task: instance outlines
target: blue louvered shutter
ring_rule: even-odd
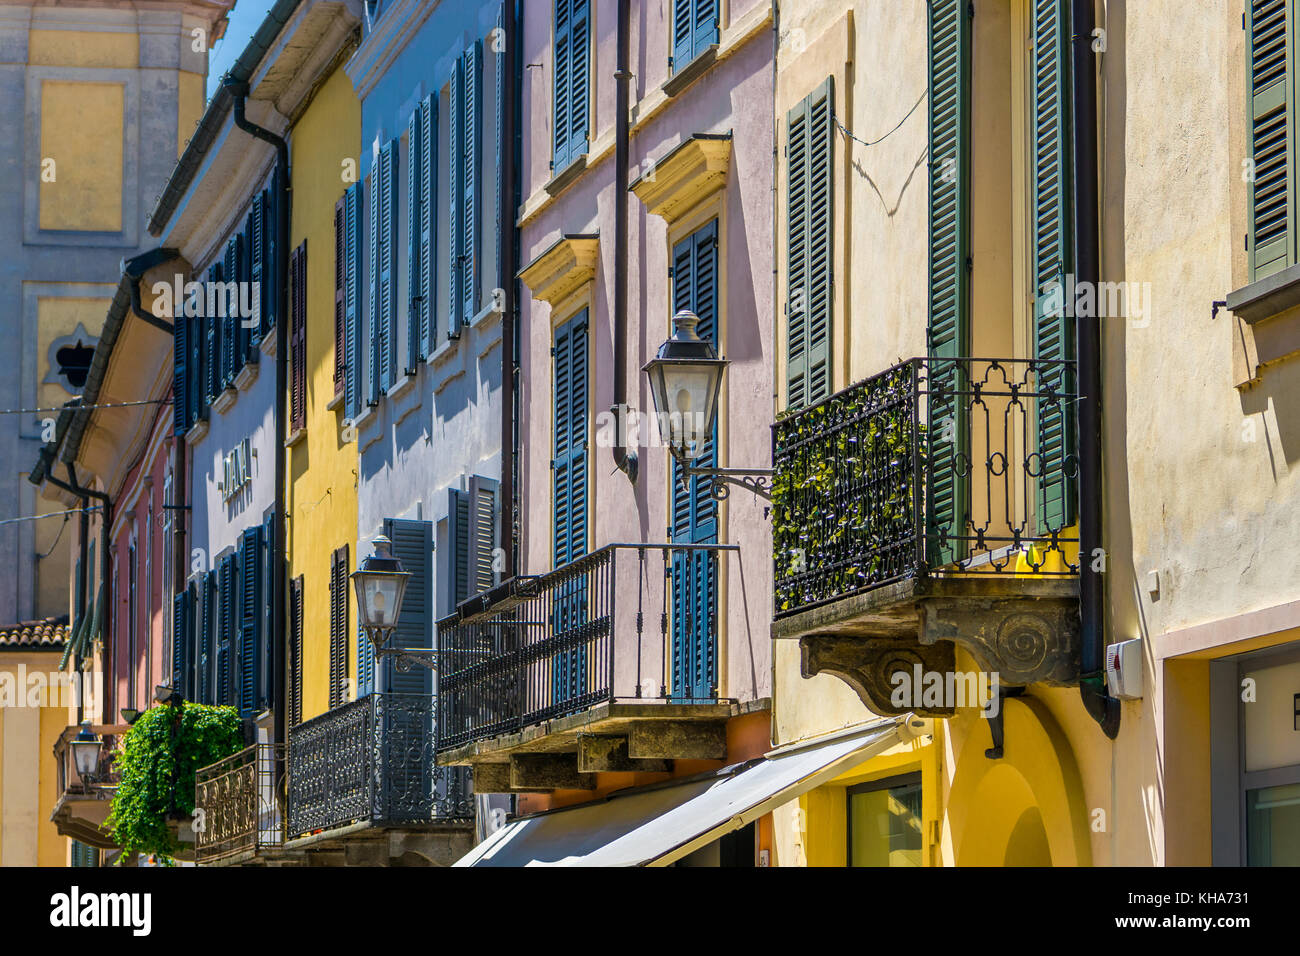
[[[711,45],[719,42],[718,0],[673,0],[672,46],[671,67],[675,73],[685,67]]]
[[[190,667],[188,649],[191,636],[192,596],[188,588],[173,596],[172,621],[172,687],[186,696],[185,686]]]
[[[969,355],[970,104],[971,26],[967,0],[932,0],[928,24],[929,121],[928,328],[929,372],[927,486],[927,554],[932,564],[946,564],[964,557],[962,543],[950,537],[965,533],[968,491],[959,466],[968,448],[969,425],[956,396],[961,390],[962,370],[957,359]]]
[[[357,696],[361,697],[373,692],[375,688],[375,660],[373,644],[359,624],[356,636],[357,658]]]
[[[188,366],[189,348],[189,320],[185,317],[182,303],[176,303],[174,307],[173,322],[174,369],[173,376],[173,433],[178,436],[184,435],[191,424],[189,390]]]
[[[788,161],[787,220],[788,269],[787,296],[787,407],[800,408],[821,402],[832,393],[831,341],[833,314],[833,126],[834,98],[833,78],[828,78],[787,115],[787,157]]]
[[[1247,5],[1248,26],[1247,63],[1249,150],[1254,162],[1253,180],[1249,185],[1248,210],[1250,280],[1255,281],[1277,272],[1296,261],[1295,106],[1295,0],[1251,0]]]
[[[704,551],[684,551],[672,553],[672,697],[694,700],[710,699],[716,692],[716,627],[717,571],[715,554]],[[698,316],[697,334],[703,339],[717,344],[718,318],[718,241],[716,219],[674,246],[672,271],[673,312],[688,308]],[[672,525],[669,531],[673,543],[713,543],[717,541],[717,507],[711,493],[711,480],[704,476],[686,477],[680,464],[672,462]],[[711,468],[716,465],[716,426],[694,463],[697,467]]]
[[[205,384],[204,406],[210,405],[222,389],[222,360],[221,356],[222,320],[218,315],[211,314],[212,310],[206,308],[206,304],[203,318],[205,350],[204,354]],[[208,270],[208,283],[222,282],[223,269],[219,263]]]
[[[349,550],[346,544],[331,554],[329,589],[330,610],[329,641],[329,705],[331,709],[340,706],[348,700],[349,688],[348,666]]]
[[[1072,366],[1064,364],[1074,358],[1074,321],[1065,308],[1066,275],[1072,271],[1071,133],[1069,63],[1069,14],[1065,0],[1037,0],[1034,23],[1033,148],[1031,153],[1033,193],[1034,357],[1046,363],[1037,367],[1037,435],[1038,473],[1035,509],[1038,535],[1049,535],[1074,521],[1074,497],[1069,490],[1067,459],[1075,453],[1075,405],[1065,397],[1075,392]]]
[[[206,572],[199,578],[199,596],[200,614],[199,649],[198,657],[199,671],[197,686],[199,701],[206,704],[213,703],[212,668],[214,657],[214,580],[217,576],[215,572]]]
[[[411,576],[408,580],[397,627],[391,640],[393,646],[408,649],[427,649],[432,647],[433,591],[432,556],[433,543],[431,522],[385,519],[384,531],[393,543],[392,552]],[[398,669],[391,658],[383,662],[383,688],[388,692],[410,694],[432,694],[431,671],[418,665],[405,672]]]
[[[280,304],[280,280],[278,258],[278,250],[282,241],[287,241],[287,237],[280,237],[280,212],[283,202],[283,174],[277,166],[272,175],[271,186],[263,192],[263,257],[262,272],[265,288],[262,298],[263,306],[261,316],[261,336],[265,338],[276,326]]]
[[[222,372],[221,387],[230,387],[242,363],[239,358],[242,328],[239,306],[243,298],[239,289],[245,279],[244,264],[245,264],[243,235],[239,234],[228,239],[223,270],[227,284],[234,282],[234,296],[225,295],[226,314],[221,339]]]
[[[555,0],[555,35],[553,155],[552,166],[554,174],[561,172],[574,160],[588,151],[590,9],[588,0]]]
[[[507,78],[504,21],[504,1],[498,10],[496,27],[498,42],[493,44],[495,73],[494,86],[494,114],[495,130],[494,134],[495,172],[494,211],[496,253],[494,286],[505,288],[508,279],[501,275],[505,244],[511,240],[511,228],[506,221],[506,212],[503,205],[503,162],[506,148],[505,137],[504,107]]]
[[[588,350],[588,312],[583,310],[556,330],[554,350],[554,408],[555,428],[553,469],[553,567],[559,568],[587,554],[588,464],[587,460]],[[587,649],[580,630],[587,613],[587,588],[582,576],[566,580],[555,597],[551,632],[565,645],[552,659],[554,701],[558,704],[567,701],[575,705],[588,686]]]
[[[460,294],[461,298],[461,321],[468,325],[478,312],[480,293],[480,263],[481,255],[483,90],[482,40],[472,44],[462,55],[464,88],[462,126],[462,155],[458,158],[463,170],[461,178],[462,191],[461,268]]]
[[[408,285],[407,336],[405,358],[407,374],[413,374],[422,358],[421,310],[422,296],[420,282],[421,273],[422,231],[421,215],[425,185],[425,170],[423,155],[426,148],[424,141],[425,128],[422,119],[423,106],[417,103],[408,120],[407,162],[408,176],[408,231],[407,267]]]
[[[257,713],[259,701],[259,668],[262,644],[262,631],[263,609],[269,602],[269,594],[265,596],[262,589],[264,581],[262,529],[260,525],[246,529],[241,535],[239,563],[240,576],[239,653],[239,708],[242,716],[251,717]]]
[[[423,358],[433,353],[436,346],[437,241],[438,224],[436,219],[438,175],[438,93],[427,96],[420,109],[422,132],[422,184],[420,214],[420,264],[418,292],[420,299],[420,353]]]
[[[361,263],[362,232],[362,185],[356,182],[345,192],[345,325],[345,415],[350,419],[355,418],[360,412],[362,333],[361,317],[362,289]]]
[[[464,107],[464,77],[465,63],[463,55],[454,63],[449,84],[448,149],[448,195],[446,207],[448,218],[448,308],[447,335],[450,340],[459,336],[463,295],[461,286],[463,278],[462,257],[464,245],[463,233],[465,221],[458,202],[465,192],[463,155],[465,150]]]
[[[274,604],[276,592],[276,575],[280,573],[281,565],[276,559],[274,547],[274,514],[264,517],[261,529],[263,584],[262,620],[260,634],[260,649],[258,665],[258,705],[260,709],[275,708],[279,702],[274,699],[274,637],[276,633]]]
[[[471,499],[469,494],[458,489],[449,489],[449,519],[452,549],[450,564],[452,599],[451,603],[453,608],[470,597],[470,555],[472,531],[471,526]]]
[[[257,322],[249,326],[246,333],[248,337],[248,357],[250,361],[254,359],[262,338],[262,332],[268,307],[268,291],[266,261],[266,219],[268,190],[254,197],[249,219],[248,236],[250,271],[249,279],[256,287],[256,295],[251,295],[250,300],[257,303],[258,315]]]
[[[380,311],[378,353],[379,389],[381,394],[391,387],[396,378],[397,352],[397,310],[396,265],[398,177],[397,170],[399,142],[393,139],[381,148],[379,163],[379,194],[378,227],[380,232],[378,247],[378,299]]]
[[[218,611],[216,623],[216,686],[214,690],[214,702],[221,704],[232,704],[232,678],[234,663],[234,636],[237,613],[236,589],[237,569],[234,555],[227,555],[221,561],[218,568]]]
[[[376,406],[380,393],[379,364],[380,360],[381,314],[379,252],[381,229],[379,215],[381,205],[380,191],[382,160],[374,162],[369,178],[369,233],[367,240],[369,255],[369,301],[366,344],[368,359],[367,390],[368,404]]]

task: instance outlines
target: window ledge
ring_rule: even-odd
[[[332,411],[338,410],[344,406],[346,395],[346,391],[340,391],[333,396],[326,404],[326,409]]]
[[[699,77],[709,70],[717,59],[719,44],[715,42],[700,53],[680,70],[676,72],[661,85],[665,95],[670,98],[674,97],[688,87]]]
[[[224,388],[222,392],[213,399],[210,406],[212,410],[222,415],[234,405],[238,395],[238,392],[234,385],[229,385]]]
[[[365,405],[351,421],[352,425],[359,430],[364,425],[377,417],[376,408],[378,406]]]
[[[1300,263],[1265,278],[1251,283],[1229,294],[1226,298],[1226,307],[1244,321],[1252,325],[1264,321],[1300,304]]]
[[[187,431],[184,437],[187,444],[192,447],[200,442],[208,434],[209,428],[208,422],[203,419],[198,419]]]
[[[243,367],[234,379],[234,385],[237,390],[246,391],[257,379],[259,371],[259,364],[255,361],[249,361]]]
[[[412,388],[416,380],[415,375],[408,373],[403,375],[389,387],[385,394],[386,398],[393,400],[404,394]]]
[[[293,430],[288,436],[285,441],[285,447],[288,448],[298,444],[306,437],[307,431],[306,427],[300,427]]]
[[[561,171],[552,178],[544,187],[545,192],[552,198],[556,196],[580,176],[587,166],[588,154],[584,153],[574,159]]]
[[[259,347],[262,353],[270,358],[276,356],[277,334],[277,329],[274,325],[262,339]]]
[[[442,365],[455,354],[459,337],[452,338],[447,338],[430,354],[426,360],[426,364],[435,368]]]

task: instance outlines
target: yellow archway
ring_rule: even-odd
[[[1091,849],[1081,777],[1067,738],[1043,705],[1030,697],[1006,699],[1003,703],[1005,735],[1003,759],[991,760],[984,753],[992,744],[988,722],[979,717],[973,721],[959,755],[946,809],[957,866],[1090,866]]]

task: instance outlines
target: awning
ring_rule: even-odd
[[[770,812],[861,763],[924,731],[925,721],[901,717],[772,751],[762,758],[688,780],[613,794],[607,799],[519,819],[497,831],[454,865],[458,866],[610,866],[667,865]]]

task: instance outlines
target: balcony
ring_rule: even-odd
[[[195,828],[195,858],[198,865],[228,866],[283,859],[284,829],[282,774],[284,746],[260,742],[196,772],[195,812],[203,811],[203,825]]]
[[[743,710],[739,703],[718,697],[718,589],[721,559],[737,545],[705,544],[611,544],[545,575],[518,577],[465,604],[438,625],[442,667],[439,679],[438,760],[445,765],[472,765],[479,792],[546,792],[558,789],[593,789],[598,771],[665,772],[674,759],[723,759],[726,755],[726,721]]]
[[[889,715],[919,708],[891,706],[892,675],[901,670],[954,671],[954,647],[961,646],[1004,685],[1077,681],[1077,461],[1070,448],[1077,397],[1074,363],[1031,360],[913,358],[782,419],[774,427],[773,537],[774,559],[774,639],[800,639],[804,677],[827,671],[845,679],[874,711]],[[953,709],[941,707],[921,712],[946,717]]]
[[[57,798],[51,818],[59,834],[100,849],[117,849],[111,834],[102,827],[109,814],[110,802],[121,779],[115,766],[117,738],[130,730],[128,725],[92,726],[91,731],[101,736],[101,755],[98,775],[92,779],[84,779],[77,773],[70,742],[82,730],[79,725],[66,727],[55,742],[53,750],[56,768]]]
[[[308,863],[408,864],[451,863],[470,849],[474,803],[468,770],[438,767],[434,753],[437,698],[431,695],[373,693],[289,729],[286,850],[307,852]]]

